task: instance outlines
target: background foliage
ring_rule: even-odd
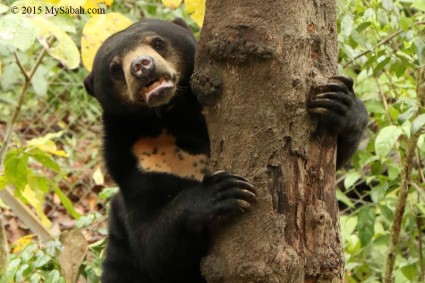
[[[76,280],[65,270],[69,261],[81,266],[79,275],[91,282],[98,282],[103,251],[105,230],[104,220],[107,209],[100,209],[116,190],[99,163],[100,107],[84,92],[81,82],[89,70],[97,47],[111,33],[123,28],[142,17],[155,17],[169,20],[178,16],[184,18],[198,35],[202,23],[205,1],[193,0],[133,1],[80,1],[84,7],[105,8],[106,15],[60,15],[54,16],[13,14],[10,7],[15,6],[77,5],[72,0],[7,1],[0,8],[0,138],[5,136],[7,125],[25,81],[20,65],[27,70],[37,66],[13,131],[0,179],[0,189],[12,184],[15,189],[15,196],[31,207],[44,225],[57,232],[73,227],[84,236],[70,232],[72,238],[63,233],[60,238],[46,243],[38,242],[26,229],[21,229],[22,238],[14,239],[14,229],[6,226],[12,249],[9,264],[1,269],[0,283],[13,282],[60,282]],[[338,196],[341,206],[341,224],[346,260],[346,282],[382,282],[393,235],[392,229],[403,190],[407,192],[406,209],[401,223],[400,242],[396,245],[395,282],[424,282],[423,242],[424,238],[425,188],[424,168],[425,144],[425,98],[421,96],[421,84],[425,84],[425,79],[419,75],[425,56],[425,5],[423,0],[339,0],[339,73],[354,77],[356,93],[365,102],[370,115],[368,131],[362,144],[351,163],[338,173]],[[66,248],[80,246],[84,252],[80,257],[66,257]],[[47,48],[47,54],[38,66],[36,61],[43,48]],[[56,224],[69,218],[69,225],[55,230]],[[0,202],[3,215],[10,215],[10,211]],[[77,191],[84,191],[83,196],[75,197]],[[61,211],[67,218],[54,216]],[[48,208],[53,199],[56,206]]]
[[[370,121],[367,139],[353,160],[351,167],[340,173],[341,187],[339,198],[347,208],[342,210],[341,221],[346,258],[347,282],[383,282],[383,274],[387,260],[387,255],[391,240],[391,228],[394,220],[397,202],[404,184],[408,193],[406,210],[401,224],[400,243],[396,250],[395,273],[395,282],[416,282],[424,280],[423,245],[423,236],[424,190],[425,186],[424,171],[425,146],[424,141],[425,97],[420,95],[419,85],[425,83],[418,73],[424,63],[425,47],[424,19],[425,6],[423,1],[358,1],[348,0],[339,2],[339,19],[340,71],[355,77],[357,94],[364,100],[370,115]],[[408,159],[408,151],[413,149],[413,158]],[[411,167],[410,175],[405,174]]]

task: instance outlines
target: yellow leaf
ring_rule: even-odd
[[[190,16],[195,22],[198,26],[202,27],[203,22],[205,13],[205,4],[206,0],[185,0],[185,6],[186,10],[190,15]]]
[[[113,1],[114,0],[85,0],[84,9],[85,7],[85,9],[90,7],[94,8],[96,7],[100,7],[100,4],[104,4],[109,7],[110,6],[112,5]]]
[[[59,0],[44,0],[44,2],[54,4],[55,5],[59,3]]]
[[[82,7],[86,10],[91,9],[89,8],[94,9],[99,8],[99,4],[98,1],[94,0],[86,0],[84,6]],[[93,16],[91,13],[90,16]]]
[[[183,0],[162,0],[162,3],[167,7],[171,9],[176,9],[181,5],[182,1]]]
[[[27,247],[31,242],[32,240],[35,236],[34,234],[30,234],[20,238],[14,242],[14,246],[13,253],[17,253],[21,251]]]
[[[99,8],[101,3],[102,4],[106,4],[104,5],[109,6],[113,3],[113,0],[59,0],[61,1],[55,0],[48,0],[51,1],[55,1],[58,7],[65,7],[70,6],[68,7],[79,8],[81,5],[86,11],[90,8]],[[90,14],[88,15],[93,15],[91,14]]]
[[[104,3],[104,4],[108,6],[112,5],[113,1],[114,0],[86,0],[88,1],[92,1],[97,3],[98,4]]]
[[[67,156],[66,152],[62,150],[58,150],[56,145],[52,140],[52,139],[60,137],[63,133],[63,131],[59,131],[61,132],[45,134],[47,135],[41,137],[35,138],[27,142],[27,145],[30,146],[35,147],[45,152],[46,152],[59,156],[63,157],[67,157]]]
[[[24,197],[27,202],[34,208],[41,221],[41,222],[45,227],[50,228],[51,224],[50,220],[45,215],[43,210],[43,206],[44,194],[38,194],[27,184],[23,190],[21,192],[22,197]]]
[[[96,185],[103,185],[104,183],[104,175],[102,173],[100,168],[98,166],[97,168],[93,174],[92,177],[95,182]]]
[[[131,21],[122,15],[118,13],[111,13],[104,15],[94,15],[85,25],[83,29],[83,34],[81,40],[81,53],[83,64],[87,70],[91,71],[95,55],[98,49],[103,42],[111,35],[131,25]]]
[[[85,8],[84,5],[85,7],[86,0],[60,0],[57,4],[58,7],[71,7],[76,8],[82,6]]]

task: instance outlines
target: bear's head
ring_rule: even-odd
[[[193,70],[196,42],[195,37],[186,24],[180,18],[170,22],[151,19],[146,19],[138,22],[108,38],[101,46],[96,54],[91,73],[85,78],[84,83],[87,92],[97,98],[105,112],[109,112],[118,115],[129,115],[150,112],[145,110],[155,109],[155,111],[172,103],[173,99],[181,93],[190,93],[190,80]]]

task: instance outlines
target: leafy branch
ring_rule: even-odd
[[[386,44],[399,35],[404,32],[404,30],[400,30],[390,35],[386,38],[378,42],[375,47],[376,48]],[[343,65],[343,68],[345,68],[352,64],[353,63],[358,59],[368,54],[373,52],[373,50],[371,48],[360,53],[351,59]],[[415,23],[417,24],[415,25],[424,25],[425,23],[425,21],[420,21]]]
[[[29,87],[31,85],[31,81],[36,71],[40,65],[43,59],[47,52],[46,48],[43,48],[36,60],[33,66],[29,72],[25,70],[18,57],[17,53],[15,51],[14,55],[16,62],[24,77],[24,83],[21,90],[17,103],[7,127],[5,137],[3,142],[3,146],[0,152],[0,164],[2,168],[3,165],[13,129],[14,124],[15,124],[20,111],[22,106]]]
[[[7,127],[5,137],[3,142],[3,146],[0,152],[0,169],[3,170],[5,158],[12,134],[12,131],[18,117],[26,95],[31,84],[31,81],[47,52],[47,48],[43,48],[37,58],[30,71],[26,71],[21,62],[16,52],[14,54],[16,62],[24,77],[24,83],[21,89],[16,106]],[[22,202],[15,198],[11,189],[7,187],[0,191],[0,197],[14,212],[34,233],[38,234],[41,239],[46,240],[51,238],[51,234],[38,219]],[[52,45],[53,40],[51,37],[48,41],[48,47]]]
[[[402,221],[406,206],[407,198],[408,196],[412,170],[414,165],[414,161],[418,140],[422,132],[419,128],[407,142],[407,150],[406,155],[403,161],[404,167],[402,171],[400,190],[394,215],[394,220],[391,229],[387,261],[384,273],[384,283],[393,283],[393,273],[397,252],[397,248],[399,243]],[[422,66],[419,70],[418,79],[417,96],[422,107],[425,107],[425,66]],[[419,116],[419,111],[415,113],[415,118]]]

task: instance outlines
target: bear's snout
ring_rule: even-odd
[[[149,56],[139,56],[131,62],[130,71],[130,72],[135,78],[140,79],[151,79],[151,76],[154,74],[155,70],[155,63],[153,58]]]

